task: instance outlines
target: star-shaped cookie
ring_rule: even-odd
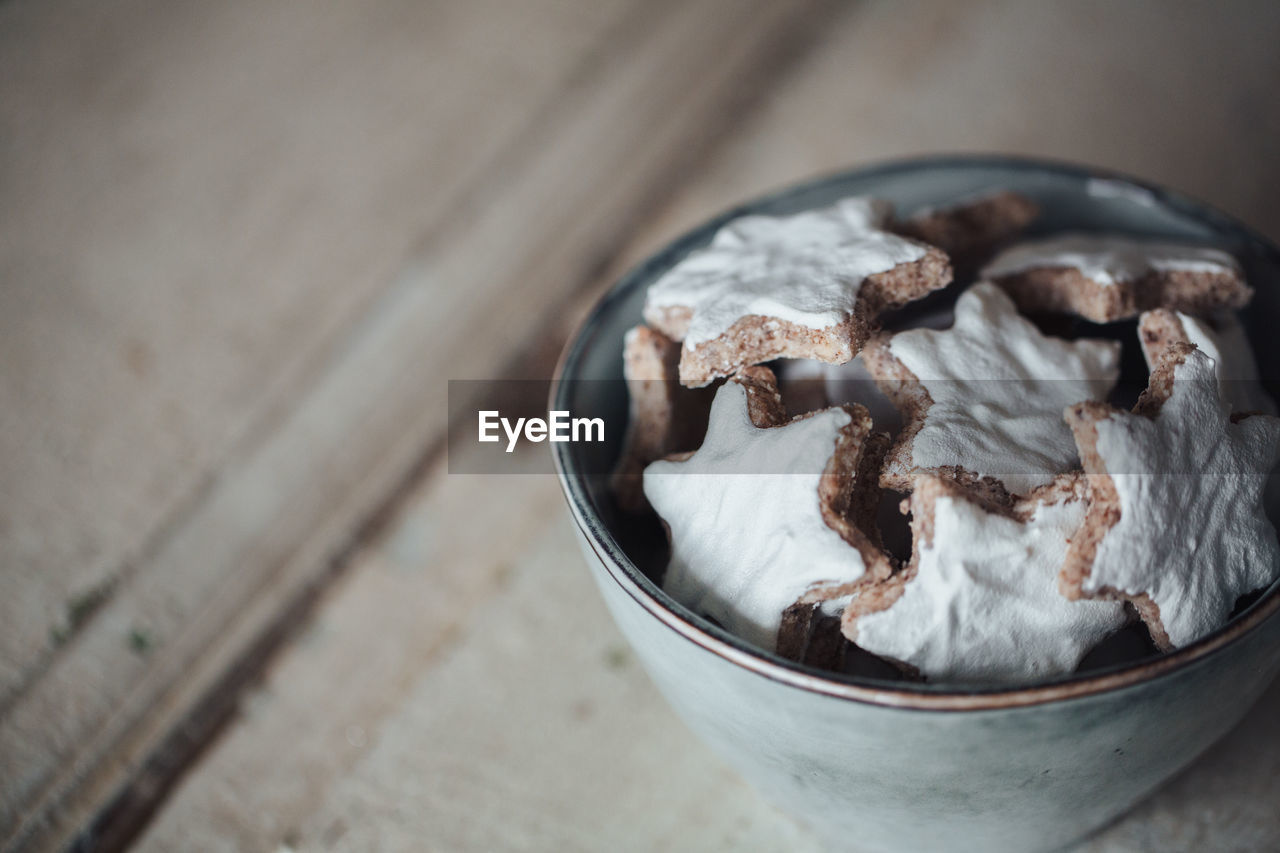
[[[672,551],[662,587],[680,603],[715,620],[729,632],[769,650],[775,650],[784,609],[816,589],[852,588],[865,580],[887,577],[892,567],[868,521],[879,501],[874,472],[884,441],[871,434],[870,418],[860,406],[828,409],[786,421],[771,371],[758,367],[745,370],[719,388],[712,405],[706,436],[700,448],[683,458],[654,462],[644,471],[645,496],[669,529]]]
[[[1188,343],[1174,343],[1160,356],[1147,389],[1131,414],[1097,402],[1079,403],[1066,411],[1088,479],[1090,504],[1086,520],[1069,548],[1060,581],[1066,596],[1121,599],[1132,602],[1161,650],[1186,646],[1225,623],[1240,596],[1266,586],[1280,576],[1280,548],[1274,528],[1264,514],[1262,500],[1265,483],[1280,454],[1280,419],[1265,415],[1234,417],[1219,395],[1213,360]]]
[[[1023,311],[1072,313],[1101,324],[1136,316],[1142,311],[1160,307],[1204,315],[1218,309],[1243,307],[1252,296],[1252,290],[1245,282],[1239,264],[1229,254],[1211,248],[1145,241],[1119,237],[1069,233],[1041,240],[1021,243],[1003,252],[982,270],[981,277],[1004,287]]]
[[[954,325],[943,330],[921,328],[875,336],[862,354],[873,376],[903,414],[905,425],[889,454],[881,479],[883,487],[906,492],[922,472],[949,477],[980,491],[990,499],[1007,503],[1012,495],[1024,495],[1077,465],[1076,447],[1061,415],[1064,407],[1084,399],[1104,399],[1119,376],[1119,343],[1091,340],[1068,341],[1047,336],[1018,313],[1011,299],[993,284],[982,282],[967,290],[956,303]]]
[[[1148,367],[1154,368],[1159,356],[1175,342],[1191,343],[1214,360],[1221,395],[1234,412],[1259,412],[1276,415],[1275,403],[1262,387],[1255,359],[1244,329],[1234,312],[1226,311],[1204,318],[1164,309],[1156,309],[1142,314],[1139,321],[1139,335]]]
[[[682,384],[699,387],[744,367],[781,357],[811,358],[832,363],[848,362],[861,347],[877,312],[918,298],[950,282],[952,269],[944,252],[885,230],[891,212],[888,204],[865,198],[847,198],[829,207],[785,217],[747,216],[727,224],[705,248],[694,250],[649,287],[644,314],[647,323],[683,345],[679,370]]]
[[[865,588],[844,611],[843,633],[863,649],[893,661],[931,681],[986,683],[1026,682],[1072,672],[1088,651],[1127,622],[1123,603],[1111,601],[1071,601],[1058,592],[1058,576],[1071,538],[1085,517],[1083,475],[1069,473],[1011,508],[986,504],[952,481],[926,475],[918,480],[910,498],[914,538],[912,560],[892,578]]]

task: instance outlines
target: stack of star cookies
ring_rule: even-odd
[[[1280,426],[1236,314],[1253,295],[1237,261],[1219,248],[1151,242],[1115,234],[1061,234],[1015,243],[1038,214],[1033,200],[998,190],[899,220],[885,201],[858,197],[787,217],[749,216],[731,222],[650,285],[642,324],[626,336],[624,365],[631,396],[630,431],[612,483],[620,506],[631,514],[656,513],[670,536],[670,558],[661,585],[676,601],[751,644],[810,665],[839,670],[874,656],[911,678],[954,683],[1011,684],[1068,674],[1110,637],[1141,630],[1149,647],[1164,651],[1190,644],[1227,622],[1240,599],[1280,578],[1280,545],[1263,508],[1263,487],[1280,454]],[[1132,406],[1117,406],[1126,347],[1146,357],[1146,389]],[[896,311],[927,296],[928,311]]]

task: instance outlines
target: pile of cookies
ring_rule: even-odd
[[[1252,352],[1235,314],[1253,295],[1235,258],[1214,248],[1157,243],[1109,234],[1065,234],[1015,243],[1038,213],[1032,200],[998,190],[900,220],[885,201],[858,197],[787,217],[747,216],[731,222],[650,285],[642,324],[625,337],[624,367],[632,403],[628,436],[612,484],[620,508],[633,515],[656,514],[669,534],[670,556],[661,585],[676,600],[758,647],[810,664],[840,670],[851,656],[875,656],[911,678],[950,683],[1015,684],[1071,673],[1098,644],[1138,623],[1160,651],[1185,646],[1226,623],[1240,599],[1280,578],[1280,545],[1263,509],[1263,488],[1280,455],[1280,420],[1259,382]],[[1147,386],[1131,409],[1113,405],[1125,346],[1140,347],[1149,368]],[[952,304],[902,323],[895,309],[947,288],[957,293]],[[910,545],[886,545],[895,517]]]

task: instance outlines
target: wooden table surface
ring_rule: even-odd
[[[0,7],[0,636],[0,849],[289,850],[815,850],[814,842],[720,765],[670,713],[599,606],[552,476],[450,475],[444,455],[446,380],[545,376],[571,324],[619,271],[683,229],[735,201],[815,174],[873,160],[934,151],[1000,151],[1050,156],[1121,169],[1198,195],[1280,239],[1280,5],[1264,2],[831,2],[827,0],[363,0],[190,3],[14,0]],[[1083,845],[1087,851],[1280,850],[1280,685],[1222,744],[1133,813]]]

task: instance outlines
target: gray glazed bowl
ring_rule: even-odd
[[[818,672],[750,647],[669,598],[645,573],[607,494],[605,476],[617,445],[555,444],[555,462],[584,554],[609,610],[660,690],[688,725],[768,799],[813,829],[835,849],[879,851],[1029,851],[1061,848],[1120,815],[1193,760],[1235,725],[1280,670],[1280,583],[1273,586],[1221,630],[1174,653],[1015,689],[954,689]],[[869,194],[891,199],[903,215],[989,188],[1010,188],[1035,198],[1044,210],[1035,230],[1100,229],[1217,243],[1239,257],[1258,295],[1246,315],[1264,377],[1280,376],[1280,343],[1265,334],[1266,322],[1280,314],[1280,252],[1254,232],[1203,204],[1125,177],[1060,164],[996,157],[951,157],[898,162],[839,174],[741,205],[675,241],[625,276],[596,307],[564,351],[552,395],[552,408],[610,414],[609,424],[625,421],[625,393],[621,381],[622,334],[639,320],[646,286],[687,252],[705,243],[726,220],[748,213],[789,213],[830,203],[843,196]]]

